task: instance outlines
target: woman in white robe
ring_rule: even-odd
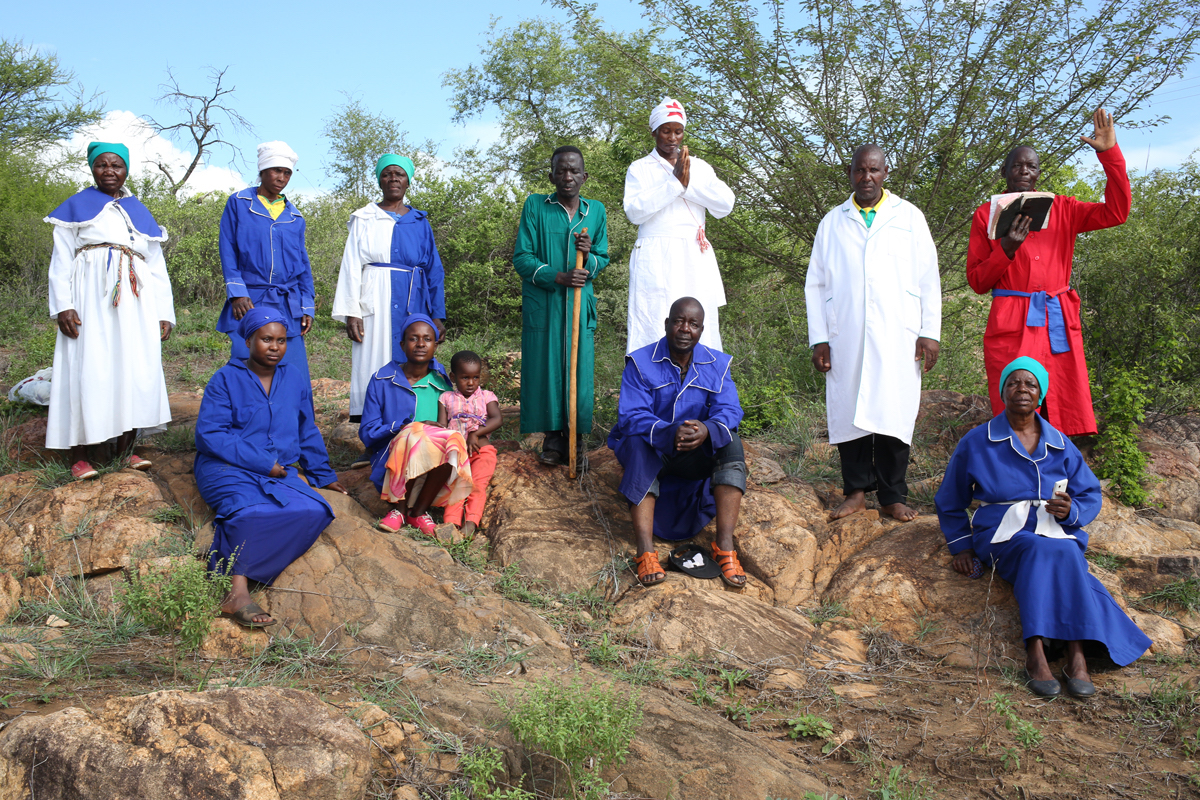
[[[444,270],[426,214],[403,203],[415,167],[410,158],[387,153],[379,159],[375,170],[384,198],[352,213],[332,310],[334,319],[345,324],[351,343],[352,364],[350,398],[350,421],[360,420],[367,388],[373,373],[394,360],[404,362],[403,350],[397,345],[409,313],[427,314],[437,323],[439,342],[444,335]]]
[[[172,291],[161,247],[168,236],[146,208],[124,186],[128,173],[128,150],[124,145],[94,142],[88,146],[88,160],[97,186],[84,188],[53,211],[43,220],[53,225],[54,244],[49,271],[49,312],[58,325],[52,375],[46,444],[48,449],[69,449],[74,478],[83,479],[97,476],[92,462],[107,459],[97,446],[111,441],[114,446],[108,457],[128,453],[127,466],[147,470],[151,462],[129,453],[137,431],[161,430],[171,419],[161,356],[161,342],[168,338],[175,322]]]
[[[652,111],[649,123],[657,145],[649,155],[632,163],[627,172],[624,191],[624,208],[627,218],[640,228],[630,261],[627,354],[659,340],[673,301],[686,296],[695,297],[706,311],[705,329],[700,344],[721,351],[718,310],[727,302],[715,254],[704,233],[706,213],[718,219],[730,214],[736,199],[731,189],[717,177],[709,163],[688,154],[686,146],[681,146],[687,115],[679,102],[667,97]]]

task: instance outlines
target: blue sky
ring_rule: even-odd
[[[127,2],[111,8],[69,0],[56,3],[10,3],[0,22],[0,36],[56,53],[89,90],[102,91],[105,108],[113,114],[112,129],[119,129],[141,114],[170,118],[171,111],[154,103],[169,66],[184,88],[207,89],[206,67],[229,67],[227,81],[238,88],[233,103],[254,127],[254,134],[236,137],[244,158],[252,164],[256,143],[267,139],[285,139],[301,156],[291,190],[304,192],[326,187],[327,147],[320,130],[347,93],[360,99],[368,109],[396,118],[414,141],[442,141],[438,155],[449,157],[456,145],[490,141],[495,129],[487,117],[462,126],[452,124],[447,91],[441,85],[444,72],[479,61],[479,47],[493,15],[499,16],[502,27],[536,15],[569,23],[566,13],[532,0],[396,3],[364,2],[333,4],[304,1],[282,4],[212,0],[203,4]],[[1200,145],[1200,67],[1193,66],[1184,79],[1165,87],[1152,111],[1173,115],[1173,121],[1151,132],[1123,131],[1118,135],[1131,167],[1175,167]],[[600,11],[609,25],[625,30],[641,27],[640,6],[626,0],[601,0]],[[239,174],[226,171],[228,156],[218,153],[207,178],[214,184],[238,182]],[[184,157],[158,141],[146,145],[167,159]]]

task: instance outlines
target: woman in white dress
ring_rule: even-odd
[[[93,463],[125,453],[127,466],[148,470],[150,462],[130,453],[138,429],[161,429],[171,418],[161,358],[161,342],[168,339],[175,322],[172,291],[160,245],[168,236],[141,202],[124,188],[129,164],[128,148],[121,144],[91,142],[86,154],[96,185],[78,192],[49,214],[44,221],[52,224],[54,245],[49,270],[49,310],[58,325],[52,376],[46,443],[48,449],[69,449],[72,474],[78,480],[98,475]],[[113,445],[106,454],[100,446],[107,443]]]
[[[682,144],[687,117],[681,103],[667,96],[650,114],[650,127],[656,142],[653,152],[629,165],[624,188],[624,208],[627,218],[640,228],[630,262],[627,354],[659,340],[672,304],[681,297],[695,297],[706,311],[705,327],[700,342],[711,349],[722,350],[717,309],[727,303],[715,254],[704,233],[706,213],[718,219],[727,216],[734,208],[735,196],[728,186],[718,178],[710,165],[689,153]]]
[[[414,172],[412,159],[394,154],[383,154],[376,164],[376,175],[384,198],[353,212],[348,224],[349,229],[332,310],[333,319],[344,323],[352,345],[352,367],[350,397],[350,420],[360,421],[366,392],[373,373],[394,360],[405,361],[399,342],[409,314],[427,314],[436,323],[439,343],[443,339],[445,311],[443,266],[425,213],[403,203]]]

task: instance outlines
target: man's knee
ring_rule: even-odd
[[[745,462],[744,449],[741,439],[736,430],[731,432],[731,441],[726,445],[715,452],[716,463],[713,468],[712,479],[712,486],[729,486],[739,489],[744,495],[747,485],[747,467]]]

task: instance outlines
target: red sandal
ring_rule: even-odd
[[[728,585],[738,588],[744,587],[746,583],[746,577],[735,550],[724,551],[719,549],[714,540],[712,547],[714,559],[722,570],[721,578]],[[733,580],[741,576],[741,582]]]
[[[636,557],[638,582],[645,586],[651,586],[665,581],[666,577],[665,571],[659,561],[657,551],[651,550]],[[656,574],[660,576],[656,579],[649,579]]]

